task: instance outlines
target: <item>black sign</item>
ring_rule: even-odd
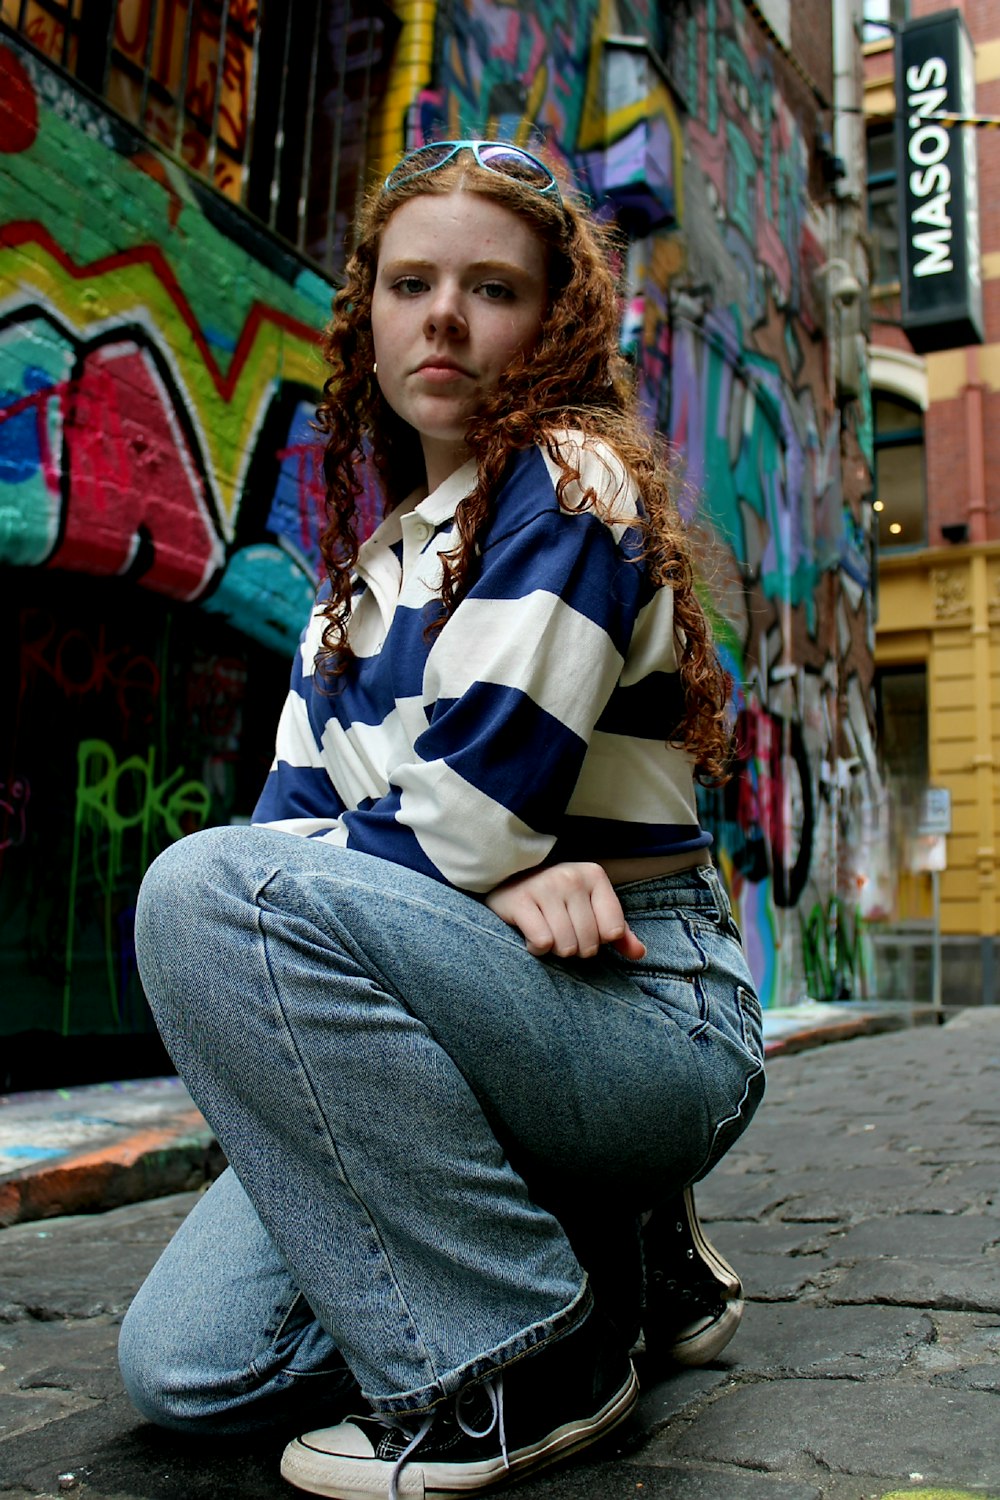
[[[961,14],[956,9],[909,21],[899,26],[896,63],[897,134],[902,296],[902,325],[918,354],[983,342],[976,143],[975,127],[944,121],[941,116],[967,117],[975,113],[975,86],[972,46]]]

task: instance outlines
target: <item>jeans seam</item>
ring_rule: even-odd
[[[764,1071],[762,1063],[758,1063],[748,1071],[744,1081],[743,1092],[736,1108],[727,1116],[716,1123],[709,1147],[704,1158],[698,1176],[704,1175],[709,1168],[707,1164],[712,1163],[717,1143],[723,1131],[737,1121],[742,1121],[744,1107],[748,1101],[753,1083]]]
[[[593,1295],[586,1275],[579,1292],[569,1305],[544,1323],[520,1331],[488,1354],[480,1356],[449,1373],[446,1382],[441,1383],[440,1393],[430,1401],[424,1401],[421,1390],[406,1392],[394,1397],[381,1397],[376,1401],[362,1393],[376,1411],[419,1414],[426,1413],[463,1387],[477,1380],[500,1367],[504,1369],[538,1350],[567,1332],[588,1314],[593,1304]],[[504,1352],[510,1349],[516,1350],[508,1356]]]
[[[337,918],[335,913],[325,912],[314,899],[308,888],[296,881],[304,901],[308,904],[317,925],[323,930],[328,922],[335,928],[338,942],[342,942],[363,969],[411,1014],[406,998],[381,970],[370,954],[358,945],[349,931]],[[499,930],[493,931],[484,925],[470,920],[460,912],[443,913],[439,907],[420,897],[397,893],[396,900],[401,907],[415,907],[432,914],[438,919],[444,917],[455,922],[482,937],[504,944],[527,956],[524,938],[514,936],[509,926],[498,917]],[[382,894],[376,885],[353,877],[336,877],[342,886],[377,896]],[[260,887],[261,894],[274,878],[284,872],[274,869]],[[472,893],[458,891],[458,894],[474,901]],[[444,890],[458,889],[441,884]]]

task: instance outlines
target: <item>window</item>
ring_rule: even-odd
[[[865,43],[883,40],[890,36],[892,27],[907,19],[909,7],[907,0],[863,0],[863,39]]]
[[[892,125],[872,127],[867,134],[868,218],[872,247],[872,285],[898,285],[900,278],[898,207],[895,152],[895,132]]]
[[[343,267],[357,202],[368,176],[367,127],[372,109],[386,86],[392,50],[400,25],[386,0],[203,0],[0,0],[0,17],[45,56],[95,92],[145,134],[334,275]]]
[[[929,722],[927,672],[925,665],[883,667],[875,672],[876,726],[885,783],[892,812],[894,856],[897,870],[902,877],[910,865],[909,842],[916,833],[922,805],[929,783]],[[919,900],[913,891],[905,888],[897,893],[901,915],[918,915]]]
[[[926,504],[923,417],[918,406],[892,395],[874,392],[875,461],[875,495],[874,506],[878,520],[878,539],[880,551],[924,545],[926,541]]]
[[[906,790],[905,801],[916,807],[926,788],[929,778],[928,744],[929,734],[926,667],[922,666],[877,669],[875,675],[876,709],[878,736],[887,771],[899,791]]]

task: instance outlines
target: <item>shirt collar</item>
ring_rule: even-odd
[[[453,518],[458,505],[473,489],[477,473],[476,459],[470,459],[429,494],[424,495],[421,489],[413,490],[374,530],[359,549],[359,560],[364,554],[380,547],[391,547],[402,538],[402,517],[415,512],[436,526]]]

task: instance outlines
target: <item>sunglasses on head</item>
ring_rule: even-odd
[[[464,150],[469,150],[480,167],[527,186],[543,196],[551,196],[561,207],[562,199],[557,182],[552,172],[544,163],[519,147],[501,142],[469,139],[428,143],[409,152],[386,177],[382,190],[390,192],[417,177],[434,171],[443,166]]]

